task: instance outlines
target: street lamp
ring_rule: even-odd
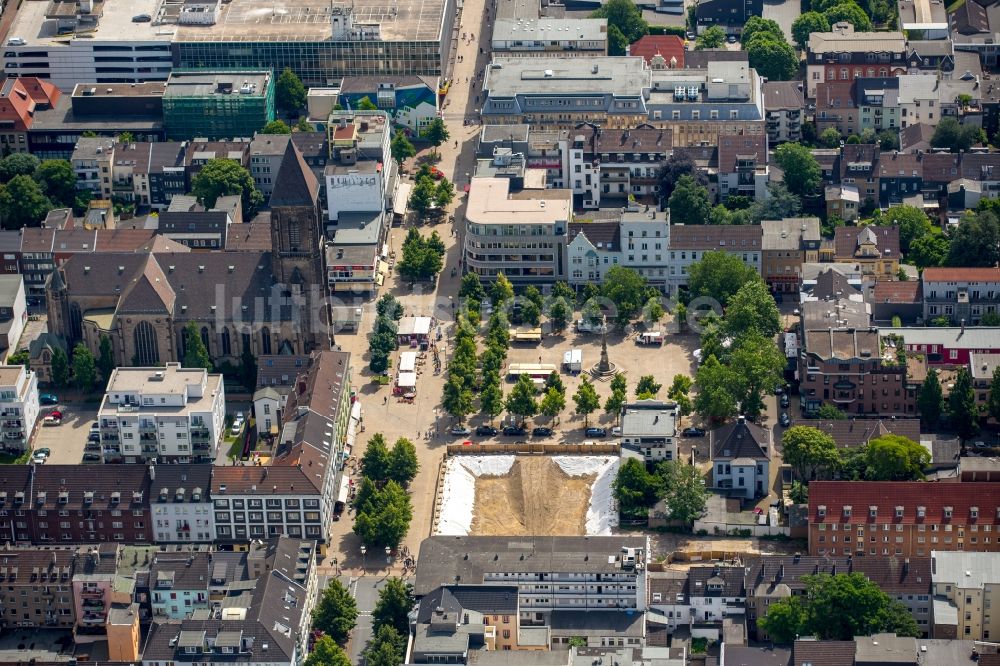
[[[364,570],[366,563],[366,556],[367,548],[364,544],[360,547],[360,551],[363,558],[363,563],[362,567]]]
[[[339,566],[338,558],[334,557],[332,561],[335,568],[336,574],[338,576],[341,574]]]
[[[391,566],[392,560],[392,551],[391,547],[387,545],[384,550],[385,550],[387,565]]]
[[[692,467],[696,464],[696,459],[697,449],[696,447],[692,447],[691,460]]]

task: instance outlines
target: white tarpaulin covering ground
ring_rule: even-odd
[[[598,475],[592,487],[590,501],[587,513],[586,528],[588,536],[610,535],[612,527],[618,527],[618,514],[614,506],[612,485],[620,465],[620,456],[557,456],[552,459],[568,476]]]
[[[512,454],[491,456],[455,456],[447,460],[443,484],[439,521],[436,531],[438,535],[468,535],[472,526],[476,479],[481,476],[503,476],[509,474],[516,458]],[[612,483],[617,473],[620,458],[611,456],[558,456],[551,459],[565,473],[570,476],[598,475],[592,486],[586,521],[586,535],[608,535],[618,524],[618,515],[614,508],[612,493]]]

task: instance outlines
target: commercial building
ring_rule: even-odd
[[[994,527],[1000,523],[1000,483],[968,483],[813,481],[810,485],[809,510],[809,554],[814,555],[858,555],[910,557],[925,557],[936,551],[994,552],[1000,548],[994,536]]]
[[[2,448],[6,451],[18,454],[25,452],[28,448],[40,411],[39,403],[38,380],[36,373],[22,365],[13,366],[5,365],[0,367],[0,431],[3,435],[2,440]]]
[[[527,183],[522,190],[512,191],[510,178],[473,178],[468,195],[466,213],[467,224],[464,242],[464,256],[469,271],[478,274],[482,280],[492,280],[502,271],[513,283],[536,282],[549,282],[566,279],[565,248],[568,226],[572,218],[572,193],[568,190],[544,189],[542,182],[535,186]]]
[[[607,270],[616,265],[620,265],[632,268],[644,276],[650,284],[662,289],[666,286],[667,249],[670,231],[668,214],[647,206],[641,207],[630,203],[620,211],[601,211],[601,221],[571,223],[566,251],[569,270],[568,282],[575,287],[590,282],[601,282]]]
[[[150,508],[153,531],[153,540],[157,543],[212,543],[215,539],[213,506],[209,493],[211,486],[211,466],[203,464],[179,465],[149,465],[150,487]]]
[[[821,240],[819,219],[812,217],[807,218],[787,218],[780,220],[765,220],[761,222],[762,232],[762,276],[772,291],[798,293],[801,287],[803,263],[817,261]]]
[[[272,72],[259,70],[237,71],[228,70],[215,72],[201,69],[191,72],[173,71],[168,79],[162,100],[164,125],[170,140],[184,140],[193,137],[204,137],[210,140],[252,136],[275,117],[274,84]]]
[[[28,132],[33,126],[36,112],[52,107],[61,95],[60,91],[49,82],[32,76],[25,76],[21,78],[7,78],[0,88],[0,148],[5,147],[12,152],[29,152]]]
[[[104,462],[194,462],[214,460],[217,448],[224,436],[225,394],[221,375],[210,374],[203,368],[181,368],[179,363],[168,363],[163,367],[119,367],[112,372],[98,416]]]
[[[926,323],[943,316],[952,323],[963,323],[973,326],[979,325],[984,315],[996,315],[1000,306],[1000,268],[987,267],[981,268],[957,268],[929,268],[924,271],[921,277],[923,288],[923,318]]]
[[[963,638],[967,640],[988,641],[1000,631],[999,621],[991,620],[992,601],[1000,589],[1000,557],[997,553],[933,551],[931,555],[934,608],[932,635],[936,638]]]
[[[520,16],[515,18],[498,18],[493,26],[490,49],[493,54],[508,54],[524,57],[535,55],[549,57],[556,53],[574,57],[589,56],[607,56],[607,42],[608,30],[607,19],[581,18],[552,18],[532,16]]]
[[[905,74],[907,70],[905,36],[900,32],[856,32],[850,23],[842,22],[833,26],[830,33],[812,33],[809,38],[807,56],[807,79],[808,97],[816,97],[818,82],[851,81],[863,77],[893,77]]]
[[[632,455],[647,461],[677,460],[677,416],[678,412],[676,403],[647,399],[625,404],[622,408],[621,417],[621,434],[620,438],[623,455]]]

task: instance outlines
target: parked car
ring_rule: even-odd
[[[96,432],[91,432],[88,436],[88,441],[91,442],[100,442],[100,434]]]
[[[90,424],[90,431],[93,432],[99,432],[99,422],[96,421]]]
[[[521,426],[507,426],[503,428],[502,434],[505,436],[524,436],[527,432],[525,428]]]
[[[465,436],[470,435],[472,431],[468,427],[456,425],[450,429],[450,434],[454,436]]]
[[[61,411],[59,410],[54,410],[48,414],[58,419],[62,419],[63,415]]]
[[[51,453],[50,449],[46,447],[35,449],[34,456],[49,457]]]
[[[696,427],[687,427],[682,432],[683,436],[688,437],[703,437],[706,435],[706,431],[704,429]]]
[[[535,427],[532,432],[532,437],[548,437],[553,435],[553,429],[549,427]]]
[[[47,393],[43,393],[39,395],[39,400],[40,404],[45,405],[54,405],[59,403],[59,399],[55,394]]]
[[[43,426],[57,426],[61,424],[61,418],[50,415],[46,415],[43,420]]]
[[[790,400],[787,393],[782,393],[779,400],[781,408],[788,408],[790,404]]]
[[[729,35],[727,38],[727,42],[730,44],[734,44],[738,42],[736,35]]]
[[[612,428],[611,433],[613,437],[620,437],[622,433],[621,427],[616,426]]]
[[[481,425],[476,428],[475,434],[479,436],[495,436],[498,432],[496,428],[492,426],[488,425]]]
[[[37,453],[32,456],[31,461],[33,464],[40,465],[45,464],[47,460],[47,455],[40,455]]]
[[[790,418],[786,412],[782,412],[779,418],[779,422],[782,427],[788,427],[791,423]]]
[[[239,433],[242,430],[245,423],[245,418],[243,412],[238,412],[234,418],[230,428],[232,433],[235,434]]]
[[[602,438],[607,436],[607,431],[605,428],[597,427],[588,427],[585,431],[585,435],[589,437],[597,437]]]
[[[132,22],[137,23],[146,23],[151,22],[152,18],[150,14],[139,14],[132,17]]]
[[[85,453],[83,456],[83,463],[95,463],[100,462],[101,456],[97,453]]]
[[[574,324],[576,331],[580,333],[589,333],[600,334],[604,333],[606,328],[603,323],[594,323],[586,319],[579,319]]]

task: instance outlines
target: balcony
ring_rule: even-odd
[[[139,433],[151,433],[156,434],[157,430],[155,423],[145,422],[140,422],[138,427]]]
[[[97,588],[83,588],[80,593],[81,597],[85,599],[98,599],[103,600],[104,594],[104,590]]]
[[[193,451],[198,452],[207,452],[211,450],[211,444],[205,443],[193,443]]]

